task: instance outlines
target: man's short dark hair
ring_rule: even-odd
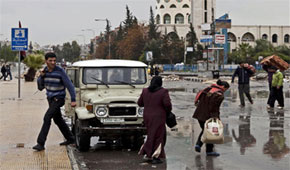
[[[45,54],[45,60],[48,60],[48,58],[56,58],[56,57],[55,53],[51,52],[49,52]]]

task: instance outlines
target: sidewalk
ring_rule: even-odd
[[[25,82],[21,79],[21,100],[18,99],[18,80],[15,79],[11,81],[0,81],[0,170],[36,170],[40,169],[55,170],[60,170],[72,169],[68,154],[65,146],[59,146],[59,143],[63,141],[63,137],[54,122],[52,121],[50,130],[44,151],[36,152],[31,148],[34,146],[43,121],[43,117],[48,107],[46,99],[45,91],[35,93],[37,89],[36,82]]]

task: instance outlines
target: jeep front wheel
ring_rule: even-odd
[[[90,136],[86,134],[83,134],[81,130],[83,126],[84,127],[88,126],[88,124],[85,120],[81,120],[77,118],[76,118],[75,122],[75,126],[74,128],[75,132],[76,146],[79,151],[88,151],[90,147]]]

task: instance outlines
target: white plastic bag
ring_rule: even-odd
[[[210,118],[205,122],[203,134],[201,138],[201,140],[203,143],[218,144],[222,144],[224,141],[223,129],[223,125],[221,121],[217,118]]]

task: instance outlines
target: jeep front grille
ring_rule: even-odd
[[[136,107],[113,107],[109,108],[109,115],[112,116],[125,116],[132,115],[136,115]]]

